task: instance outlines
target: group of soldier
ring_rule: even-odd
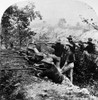
[[[70,76],[69,74],[71,82],[73,82],[73,73],[74,65],[75,59],[76,61],[75,54],[76,48],[80,48],[79,49],[83,54],[84,55],[88,56],[89,55],[94,53],[95,51],[95,46],[93,42],[92,44],[92,38],[88,38],[88,41],[86,42],[78,41],[78,45],[77,42],[74,42],[72,36],[70,35],[66,38],[68,39],[68,43],[65,45],[62,44],[60,39],[56,41],[56,43],[50,47],[54,50],[53,51],[52,53],[43,52],[39,52],[39,51],[36,46],[36,44],[33,44],[33,46],[28,46],[28,50],[31,49],[38,55],[41,56],[43,56],[43,59],[41,61],[41,65],[43,63],[50,64],[51,66],[53,65],[56,70],[60,73],[64,75],[65,75],[68,70],[70,70]],[[62,82],[63,79],[61,74],[61,78],[60,82]],[[40,64],[36,64],[34,65],[39,66]],[[46,74],[47,74],[47,72],[43,73]],[[85,46],[83,45],[88,44]],[[54,76],[49,75],[52,77]],[[57,82],[59,79],[58,77]],[[55,80],[54,78],[53,80]]]

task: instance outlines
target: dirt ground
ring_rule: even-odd
[[[52,82],[46,78],[45,79],[41,79],[33,75],[34,71],[28,70],[19,70],[17,69],[27,68],[31,66],[32,65],[29,65],[27,61],[22,58],[24,57],[22,57],[15,52],[17,51],[3,50],[4,51],[0,51],[0,69],[15,69],[13,70],[7,70],[0,71],[0,100],[98,100],[98,98],[92,95],[88,89],[86,88],[81,88],[72,84],[71,83],[66,76],[66,80],[61,84],[56,84]]]

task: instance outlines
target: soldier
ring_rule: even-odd
[[[52,48],[54,48],[55,52],[54,50],[54,54],[58,57],[61,57],[63,49],[64,49],[64,45],[60,43],[62,42],[60,41],[62,40],[58,39],[55,44],[55,45],[52,46]]]
[[[37,55],[42,56],[40,55],[45,56],[44,53],[40,52],[37,48],[35,41],[34,43],[30,43],[27,48],[28,51],[32,51],[33,52]]]
[[[92,43],[92,38],[88,38],[88,41],[83,43],[87,44],[87,45],[84,49],[83,56],[84,60],[88,59],[92,59],[93,57],[94,52],[95,54],[95,45],[96,44]]]
[[[43,56],[45,57],[41,60],[42,61],[37,64],[35,64],[35,66],[39,66],[40,68],[44,68],[42,70],[44,71],[41,71],[41,74],[40,72],[38,76],[43,77],[41,78],[46,77],[47,77],[53,81],[53,82],[61,84],[63,82],[64,78],[64,77],[60,70],[57,66],[57,63],[55,65],[54,60],[57,61],[55,62],[59,62],[58,57],[56,55],[46,52],[47,53],[44,52],[46,56]],[[30,50],[32,48],[37,54],[35,47],[36,49],[36,46],[33,46],[33,49],[32,46],[30,47],[29,48]]]
[[[52,53],[56,56],[54,57],[58,59],[54,59],[54,62],[56,62],[56,66],[59,68],[60,68],[61,58],[62,55],[64,50],[64,46],[65,45],[61,44],[61,40],[59,39],[58,39],[55,44],[55,45],[52,46],[53,49],[54,47],[54,52]]]
[[[85,47],[84,46],[83,42],[80,40],[78,44],[79,46],[79,51],[81,51],[83,53]]]
[[[46,55],[44,53],[40,52],[39,51],[36,46],[36,43],[30,43],[27,48],[27,54],[25,58],[26,58],[33,63],[33,62],[36,63],[42,60]]]
[[[70,50],[70,56],[72,56],[71,60],[70,58],[71,62],[74,62],[75,60],[75,49],[76,45],[74,41],[73,40],[71,35],[68,36],[70,37],[67,37],[69,44],[66,45],[69,46]]]
[[[72,83],[73,81],[73,71],[75,58],[75,43],[74,43],[71,35],[68,36],[70,37],[67,37],[69,44],[66,45],[67,50],[66,53],[66,60],[64,66],[62,68],[62,73],[64,73],[65,75],[66,71],[70,70],[70,79]]]
[[[86,48],[84,50],[88,52],[89,53],[94,53],[95,51],[95,46],[92,42],[92,38],[88,38],[88,41],[87,42],[83,42],[87,44]]]

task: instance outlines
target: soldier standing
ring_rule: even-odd
[[[95,52],[95,46],[92,42],[92,38],[88,38],[88,41],[84,43],[88,44],[87,45],[85,49],[84,50],[88,52],[90,54]]]
[[[53,53],[55,56],[55,58],[58,58],[53,61],[55,62],[57,67],[60,68],[61,57],[64,50],[64,46],[65,45],[61,44],[61,40],[59,39],[58,39],[55,44],[55,45],[52,46],[53,49],[54,47],[54,53]]]
[[[73,71],[75,58],[75,43],[74,43],[71,35],[68,37],[67,37],[69,44],[66,45],[67,49],[68,49],[66,53],[66,60],[64,66],[62,68],[62,73],[66,73],[66,71],[70,70],[70,79],[72,83],[73,81]]]
[[[88,45],[84,48],[83,57],[86,61],[87,58],[92,59],[93,57],[94,52],[95,54],[95,45],[96,44],[92,43],[92,38],[88,38],[88,41],[83,43],[87,44]]]

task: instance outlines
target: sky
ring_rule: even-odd
[[[33,1],[34,1],[36,6],[36,10],[40,10],[41,13],[44,19],[45,21],[46,19],[49,23],[53,24],[56,23],[59,18],[63,18],[63,17],[68,21],[66,22],[73,23],[73,24],[77,21],[75,20],[80,21],[79,15],[81,15],[86,18],[93,18],[95,22],[98,22],[98,0],[78,0],[76,1],[78,2],[74,2],[75,1],[77,0],[32,0]],[[23,1],[25,0],[0,0],[0,20],[1,22],[1,18],[4,12],[7,8],[8,7],[13,4],[17,2]],[[77,1],[82,1],[81,3]],[[87,4],[90,6],[85,5]],[[82,3],[83,1],[84,2],[85,3]],[[20,4],[23,5],[23,3]]]

